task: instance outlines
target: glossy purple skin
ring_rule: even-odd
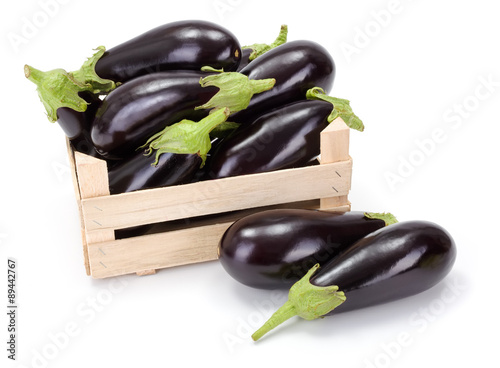
[[[84,95],[82,96],[89,104],[85,112],[79,112],[67,107],[62,107],[57,109],[57,114],[58,118],[57,123],[63,130],[65,134],[71,142],[74,149],[79,152],[95,157],[100,157],[93,145],[90,135],[90,129],[96,113],[102,102],[98,97],[91,95]]]
[[[377,219],[368,219],[363,212],[326,212],[302,209],[279,209],[259,212],[242,218],[229,227],[221,239],[219,245],[219,260],[226,271],[236,280],[248,286],[265,289],[287,289],[302,277],[316,263],[324,264],[364,236],[385,226],[385,221]]]
[[[445,229],[431,222],[419,221],[409,221],[394,224],[368,235],[351,246],[340,255],[321,267],[311,278],[311,284],[319,286],[337,285],[345,294],[346,301],[329,314],[333,314],[366,307],[407,297],[424,291],[435,285],[447,275],[453,266],[456,256],[456,246],[451,236]]]
[[[335,75],[335,65],[331,56],[324,47],[314,42],[300,40],[285,43],[269,51],[255,59],[240,71],[251,79],[260,79],[273,78],[277,81],[272,89],[253,96],[248,107],[244,110],[237,112],[231,116],[231,121],[247,124],[253,121],[256,117],[288,103],[306,99],[305,94],[308,89],[315,87],[321,87],[328,93],[332,87]]]
[[[191,181],[196,173],[202,162],[201,156],[194,154],[184,154],[164,153],[160,155],[158,162],[156,166],[151,166],[155,161],[155,151],[149,156],[144,155],[142,150],[135,155],[128,159],[124,160],[109,170],[108,174],[110,190],[111,194],[116,194],[138,190],[156,188],[187,183]]]
[[[201,87],[199,78],[206,77],[208,73],[192,71],[167,71],[139,77],[113,90],[104,100],[102,105],[97,112],[96,117],[92,125],[91,134],[92,141],[98,152],[103,156],[109,159],[120,159],[133,155],[138,147],[142,145],[153,135],[162,130],[167,126],[178,122],[184,119],[198,121],[208,114],[208,110],[194,110],[194,108],[208,102],[218,91],[218,87]]]
[[[217,69],[222,68],[226,71],[234,71],[238,66],[241,56],[241,51],[239,43],[235,36],[228,30],[214,23],[198,20],[189,20],[170,23],[160,26],[106,51],[97,63],[95,68],[96,72],[100,77],[123,83],[139,76],[169,70],[194,70],[198,71],[204,66],[211,66]]]
[[[208,174],[210,178],[220,178],[232,176],[265,172],[304,166],[320,154],[320,132],[328,126],[327,118],[331,112],[333,107],[330,103],[322,101],[306,100],[289,104],[263,115],[250,124],[239,127],[234,133],[222,141],[210,158]]]
[[[244,68],[251,62],[249,59],[250,56],[253,51],[253,49],[246,48],[241,50],[242,54],[241,55],[241,59],[239,63],[238,67],[236,71],[240,72],[243,68]]]

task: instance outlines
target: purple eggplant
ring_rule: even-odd
[[[110,169],[108,173],[109,181],[110,193],[115,194],[129,192],[137,190],[147,189],[184,184],[191,181],[202,163],[202,158],[196,154],[185,154],[165,153],[160,156],[156,165],[154,165],[156,158],[154,155],[147,155],[142,150],[128,160],[124,160]]]
[[[316,87],[306,91],[307,100],[294,102],[275,109],[261,116],[251,123],[242,125],[221,142],[211,155],[207,178],[219,178],[272,171],[309,165],[320,153],[320,133],[339,115],[352,128],[362,132],[364,128],[363,122],[352,112],[349,101],[328,96],[320,88]]]
[[[316,263],[324,264],[363,237],[372,232],[396,221],[393,216],[386,214],[369,214],[361,212],[332,212],[301,209],[279,209],[259,212],[242,218],[231,225],[222,236],[218,248],[219,260],[224,269],[236,280],[250,287],[266,289],[287,289],[306,274],[309,269]]]
[[[247,124],[252,122],[259,116],[271,110],[293,102],[306,99],[306,91],[314,87],[320,87],[328,93],[332,87],[335,75],[335,65],[331,56],[323,46],[311,41],[300,40],[285,43],[269,51],[255,59],[239,72],[248,76],[250,80],[257,79],[274,78],[276,82],[274,88],[258,95],[254,96],[246,109],[236,113],[231,117],[231,121],[238,123]]]
[[[48,119],[54,123],[57,119],[56,111],[63,106],[81,112],[86,110],[86,101],[78,95],[83,92],[103,95],[109,93],[119,85],[143,75],[169,70],[192,70],[199,71],[202,67],[207,66],[228,71],[236,71],[241,57],[241,49],[238,41],[232,33],[217,24],[200,20],[189,20],[165,24],[136,37],[107,51],[103,46],[99,46],[94,54],[84,62],[80,69],[70,73],[61,68],[43,72],[28,65],[24,65],[25,76],[37,85],[37,91],[46,110]]]
[[[271,79],[256,81],[250,81],[244,76],[235,72],[231,73],[213,74],[197,71],[168,71],[143,76],[134,79],[111,92],[104,100],[102,105],[97,112],[91,131],[92,142],[100,154],[109,159],[119,159],[130,156],[150,137],[166,127],[183,119],[198,120],[208,115],[210,109],[221,107],[227,107],[234,111],[245,108],[252,94],[240,94],[235,86],[256,86],[252,92],[257,93],[272,87],[275,81]]]
[[[84,98],[89,104],[86,110],[82,112],[76,111],[67,107],[60,107],[57,111],[57,122],[68,138],[76,151],[95,157],[102,158],[98,153],[93,145],[90,135],[90,129],[96,113],[102,102],[96,95],[84,94]]]
[[[142,75],[169,70],[194,70],[198,71],[204,66],[209,66],[227,71],[235,71],[238,67],[241,57],[241,51],[239,43],[235,36],[228,30],[221,26],[211,22],[199,20],[186,20],[166,24],[153,29],[106,51],[95,65],[95,71],[99,77],[122,83]]]
[[[265,172],[304,166],[320,154],[320,132],[328,126],[327,119],[332,110],[332,105],[324,101],[305,100],[289,104],[263,115],[250,124],[241,126],[219,144],[211,156],[209,164],[208,176],[214,179],[233,176]]]
[[[434,223],[423,221],[406,221],[377,230],[361,239],[322,266],[316,265],[290,289],[288,301],[251,337],[257,340],[270,330],[294,315],[298,315],[305,319],[313,319],[323,316],[371,306],[396,300],[420,293],[439,283],[452,269],[456,256],[456,248],[454,240],[446,230]]]
[[[253,50],[249,48],[244,48],[246,49],[242,49],[242,55],[241,60],[239,64],[239,66],[237,70],[239,72],[251,62],[250,58],[254,51],[255,50]]]
[[[203,110],[194,110],[194,107],[205,103],[217,92],[217,88],[211,87],[203,88],[198,81],[207,74],[202,72],[186,71],[172,71],[152,74],[137,78],[111,92],[104,100],[102,105],[96,113],[96,117],[92,125],[91,134],[93,143],[99,153],[108,159],[120,159],[134,154],[136,149],[141,145],[151,136],[168,125],[184,119],[200,119],[209,113]]]
[[[199,168],[203,166],[211,146],[210,132],[216,127],[225,122],[229,114],[229,109],[223,108],[215,111],[199,121],[191,121],[186,119],[167,127],[162,131],[150,138],[140,151],[133,156],[123,160],[109,169],[108,176],[111,195],[138,190],[156,188],[187,183],[191,181]]]

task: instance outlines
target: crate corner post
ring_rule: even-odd
[[[106,161],[78,152],[74,152],[74,157],[78,187],[80,198],[80,206],[82,219],[84,243],[83,241],[85,264],[88,275],[93,276],[92,271],[92,260],[90,259],[89,246],[95,243],[113,240],[115,240],[115,234],[113,229],[106,229],[98,231],[89,232],[88,227],[87,220],[83,212],[81,202],[87,199],[92,198],[110,195],[107,167]]]
[[[321,155],[320,160],[320,164],[325,164],[343,161],[349,161],[352,168],[352,160],[349,154],[349,149],[350,129],[342,119],[339,117],[333,121],[321,132],[320,139]],[[343,195],[330,197],[320,199],[320,210],[330,210],[332,209],[344,211],[350,211],[351,206],[347,195]],[[350,190],[350,177],[349,179],[348,186]]]

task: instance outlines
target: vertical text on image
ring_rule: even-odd
[[[16,283],[17,272],[16,267],[16,260],[9,258],[7,262],[7,315],[8,319],[7,332],[7,345],[8,359],[16,360],[17,348],[17,305],[16,300],[17,296]]]

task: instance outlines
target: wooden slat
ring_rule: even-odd
[[[143,224],[154,223],[249,208],[328,197],[334,195],[345,195],[349,192],[352,163],[350,159],[342,162],[257,174],[233,177],[164,188],[154,189],[88,199],[82,199],[82,208],[86,222],[87,236],[95,231],[125,228]]]
[[[218,243],[222,235],[233,222],[198,227],[125,239],[89,244],[89,253],[92,278],[103,278],[132,273],[143,274],[150,274],[153,270],[214,260],[218,258],[217,251]]]
[[[253,209],[248,209],[231,213],[225,213],[213,218],[197,220],[186,227],[133,238],[119,240],[93,244],[89,246],[90,257],[92,261],[91,274],[93,278],[105,278],[124,274],[135,273],[140,276],[155,274],[160,269],[186,264],[217,260],[218,256],[217,251],[218,243],[223,234],[232,223],[243,216],[260,211],[279,208],[299,208],[318,209],[320,201],[307,201]],[[349,206],[341,206],[328,210],[337,211],[350,211]]]
[[[327,210],[343,208],[343,210],[350,211],[351,205],[347,195],[343,195],[343,196],[332,197],[326,198],[321,198],[320,201],[320,209],[323,210]]]
[[[156,274],[156,270],[152,269],[154,270],[150,270],[140,271],[136,273],[139,276],[143,276],[152,275]]]

